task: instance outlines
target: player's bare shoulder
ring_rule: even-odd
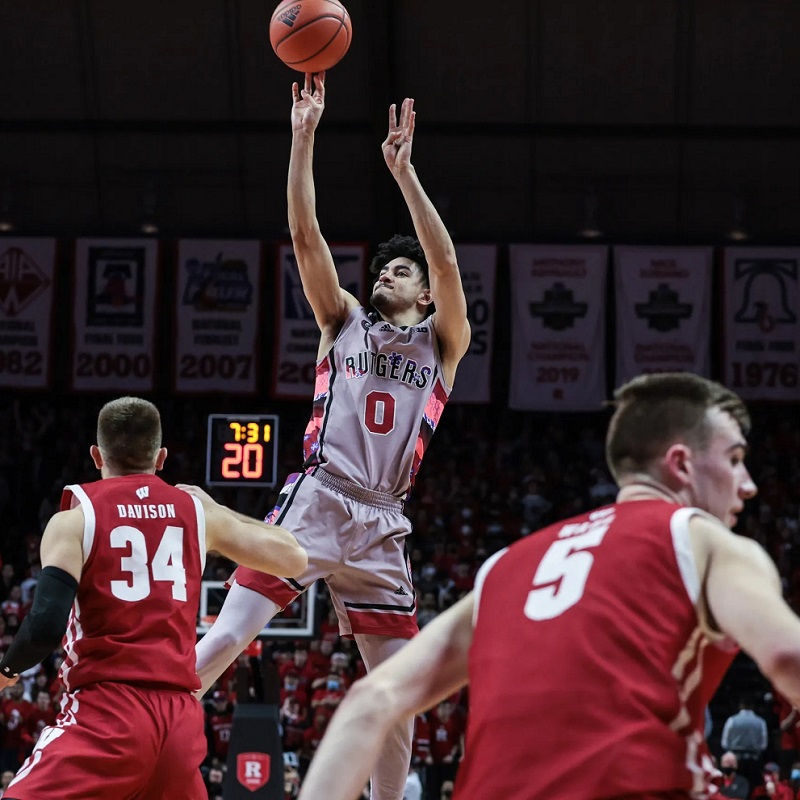
[[[85,524],[85,518],[83,509],[79,504],[69,509],[56,512],[51,518],[46,526],[45,533],[50,531],[50,535],[82,537]]]
[[[745,564],[751,564],[754,570],[772,572],[775,568],[770,556],[759,543],[752,539],[734,532],[713,516],[704,511],[696,510],[689,522],[690,535],[701,575],[705,574],[708,566],[712,560],[734,559]]]

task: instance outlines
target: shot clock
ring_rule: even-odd
[[[206,484],[212,486],[239,486],[270,487],[275,485],[277,477],[278,416],[265,414],[243,415],[210,414],[208,418]]]

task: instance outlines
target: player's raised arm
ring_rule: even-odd
[[[299,800],[351,800],[363,787],[381,751],[385,736],[397,723],[431,707],[466,684],[468,677],[468,653],[472,637],[473,594],[472,592],[427,625],[419,634],[393,656],[376,667],[365,677],[354,684],[335,713],[303,783]]]
[[[208,550],[214,550],[243,566],[281,577],[295,577],[306,569],[308,561],[307,554],[290,532],[281,526],[268,524],[241,514],[218,503],[199,487],[179,483],[178,487],[198,498],[203,505],[206,523],[206,545]]]
[[[384,159],[400,188],[411,215],[415,230],[428,262],[431,294],[436,307],[435,322],[447,383],[452,386],[456,366],[468,349],[470,338],[470,330],[467,318],[467,306],[458,266],[454,244],[438,212],[423,188],[411,160],[416,114],[413,108],[413,99],[407,98],[403,101],[398,119],[396,105],[390,105],[388,134],[382,145]]]
[[[359,304],[356,298],[341,288],[333,257],[320,229],[316,213],[316,200],[313,173],[313,153],[315,133],[325,105],[325,72],[313,75],[306,74],[303,89],[295,82],[292,87],[293,104],[291,113],[292,141],[287,190],[289,227],[304,292],[312,308],[318,325],[323,333],[334,337],[350,310]],[[330,344],[323,335],[321,349]]]

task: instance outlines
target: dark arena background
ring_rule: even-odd
[[[748,464],[759,489],[735,529],[763,543],[779,568],[787,601],[800,611],[800,6],[795,0],[613,0],[494,0],[490,2],[347,0],[354,36],[346,57],[328,73],[326,111],[318,130],[314,162],[318,217],[347,288],[366,302],[373,246],[397,232],[413,232],[405,204],[380,155],[389,103],[415,98],[414,165],[457,246],[474,338],[405,510],[415,526],[408,543],[422,625],[470,590],[476,570],[488,556],[546,523],[606,502],[616,493],[604,465],[603,438],[613,388],[641,371],[688,370],[722,381],[746,399],[754,420]],[[65,485],[96,478],[88,453],[100,405],[124,393],[155,401],[163,417],[167,481],[206,484],[209,469],[219,477],[208,490],[226,505],[261,518],[273,507],[284,476],[301,467],[303,433],[311,410],[317,330],[299,284],[288,234],[286,192],[293,73],[272,53],[267,35],[273,4],[251,0],[100,2],[96,0],[0,0],[0,505],[2,548],[0,648],[6,649],[32,601],[41,533]],[[311,635],[280,629],[247,652],[206,699],[209,798],[223,797],[233,710],[245,705],[274,707],[286,775],[285,797],[292,798],[313,755],[311,696],[299,718],[285,711],[296,649],[308,649],[316,681],[335,665],[345,687],[365,672],[353,642],[339,638],[322,585],[309,608],[298,602],[287,615],[313,618]],[[798,751],[779,731],[789,707],[742,653],[709,706],[707,734],[712,754],[719,758],[724,723],[744,699],[767,721],[770,742],[760,761],[778,761],[788,777]],[[263,453],[243,444],[223,471],[219,447],[208,466],[210,415],[269,415],[278,421]],[[443,726],[435,710],[419,723],[414,755],[426,800],[439,800],[449,791],[436,736],[460,748],[458,724]],[[24,711],[12,713],[5,692],[0,727],[4,777],[30,752],[39,733]],[[31,712],[39,690],[58,701],[58,651],[23,680]],[[226,580],[233,565],[211,556],[205,578]],[[463,694],[451,715],[463,725],[469,699]]]

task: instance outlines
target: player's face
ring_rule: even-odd
[[[692,451],[692,475],[693,504],[717,517],[728,527],[733,528],[746,500],[755,496],[757,489],[744,463],[746,443],[738,423],[727,413],[714,408],[709,411],[708,416],[712,431],[708,446],[704,451]]]
[[[417,302],[421,294],[426,291],[424,274],[418,264],[406,257],[397,257],[384,266],[374,283],[370,303],[380,311],[389,310],[395,311],[413,307]]]

